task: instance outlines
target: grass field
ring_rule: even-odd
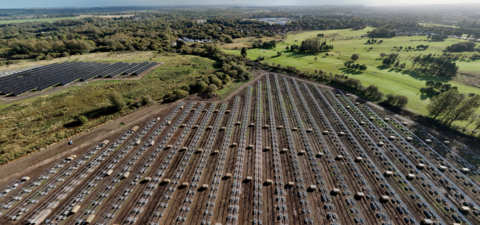
[[[9,20],[0,20],[0,24],[20,23],[29,22],[52,22],[60,20],[69,19],[77,19],[77,17],[60,17],[56,18],[50,18],[32,19],[27,19]]]
[[[442,42],[428,42],[426,36],[405,36],[385,39],[377,38],[383,40],[383,44],[375,44],[369,45],[365,44],[368,38],[359,38],[374,28],[367,28],[363,30],[339,30],[311,31],[295,34],[289,34],[283,43],[279,43],[275,49],[248,49],[247,54],[250,59],[255,59],[259,56],[264,56],[266,62],[271,62],[285,66],[293,66],[303,71],[309,71],[322,70],[329,73],[346,75],[361,80],[364,86],[377,85],[384,94],[394,94],[407,96],[409,100],[407,107],[411,112],[427,115],[426,105],[430,102],[428,98],[419,91],[425,84],[426,80],[432,80],[446,82],[458,87],[459,91],[463,93],[475,93],[480,94],[480,89],[474,86],[480,84],[480,63],[473,61],[456,61],[461,73],[468,73],[469,77],[463,76],[449,80],[417,73],[416,71],[411,71],[411,58],[420,54],[443,54],[446,46],[463,41],[462,40],[450,38]],[[291,52],[284,48],[295,44],[300,45],[302,41],[308,38],[316,38],[318,33],[324,33],[328,44],[335,46],[328,56],[323,53],[314,54]],[[399,53],[400,62],[407,64],[406,69],[399,71],[382,67],[380,53]],[[364,64],[369,68],[365,71],[356,73],[345,70],[344,63],[350,60],[350,56],[355,53],[360,56],[356,63]],[[406,50],[397,51],[393,46],[414,47],[421,44],[430,46],[426,51]],[[226,50],[225,53],[240,54],[240,50]],[[278,51],[283,52],[283,56],[277,57]],[[462,54],[473,55],[474,51]],[[462,122],[455,123],[461,126]],[[317,62],[313,59],[317,57]],[[349,40],[345,38],[354,38]]]
[[[0,105],[0,164],[16,158],[57,141],[122,115],[123,113],[112,111],[108,97],[111,92],[115,91],[121,94],[127,103],[127,107],[124,113],[128,113],[136,110],[143,96],[149,95],[154,101],[161,101],[174,89],[190,83],[203,74],[214,69],[212,60],[195,56],[175,54],[159,54],[152,52],[135,52],[119,54],[97,53],[68,58],[63,58],[63,61],[70,60],[88,61],[129,62],[152,61],[165,62],[165,64],[157,68],[139,80],[103,80],[85,83],[81,82],[76,83],[70,87],[51,93],[47,93],[13,103]],[[84,125],[79,125],[74,118],[82,114],[90,120]],[[33,62],[26,61],[25,64],[32,64]],[[62,62],[59,58],[56,62]],[[22,63],[16,66],[22,67]]]

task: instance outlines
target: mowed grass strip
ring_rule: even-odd
[[[375,85],[386,94],[403,95],[409,97],[408,110],[418,114],[427,115],[426,107],[430,99],[420,92],[420,88],[425,87],[425,82],[429,80],[441,81],[458,87],[459,91],[463,93],[473,93],[480,94],[480,89],[472,85],[479,85],[475,83],[468,83],[458,77],[452,80],[448,80],[441,78],[427,75],[411,70],[412,64],[411,58],[418,55],[435,54],[443,54],[447,46],[464,41],[459,39],[449,38],[442,42],[432,42],[427,40],[427,36],[402,36],[391,38],[376,38],[384,42],[380,44],[365,44],[369,38],[359,38],[374,29],[369,27],[362,30],[325,30],[311,31],[295,34],[288,34],[285,43],[279,43],[275,49],[266,49],[260,48],[247,50],[248,58],[255,59],[264,55],[265,61],[286,66],[293,66],[300,70],[313,72],[317,70],[335,74],[344,74],[360,80],[364,86]],[[319,33],[325,34],[325,38],[319,40],[326,40],[328,45],[334,45],[333,51],[328,52],[329,56],[324,53],[301,53],[288,51],[286,47],[294,44],[301,45],[302,41],[308,38],[316,38]],[[381,53],[389,54],[398,52],[401,63],[406,63],[406,68],[402,70],[382,67]],[[471,78],[472,82],[480,77],[480,63],[474,60],[457,61],[460,73],[470,73],[479,77]],[[369,68],[365,71],[355,72],[347,70],[344,65],[354,53],[361,57],[354,63],[364,64]],[[405,46],[414,48],[418,45],[429,45],[428,50],[405,50]],[[233,54],[240,54],[240,50],[226,50],[222,51]],[[454,53],[470,56],[477,52]],[[454,125],[465,126],[466,122],[458,122]],[[399,52],[394,46],[403,48]],[[277,56],[277,52],[282,52],[283,56]],[[473,124],[469,127],[473,129]]]

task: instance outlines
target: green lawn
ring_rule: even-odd
[[[275,49],[249,49],[247,52],[249,58],[255,59],[259,56],[264,56],[266,62],[270,62],[287,66],[293,66],[303,71],[308,70],[313,72],[318,69],[329,73],[338,74],[344,74],[357,79],[361,80],[364,86],[368,86],[372,84],[377,85],[384,94],[395,94],[408,96],[409,100],[407,107],[410,111],[424,115],[427,114],[426,106],[429,102],[428,98],[420,93],[420,88],[425,87],[426,80],[432,80],[446,82],[458,87],[459,91],[465,93],[475,93],[480,94],[480,89],[466,84],[462,83],[461,79],[455,79],[451,81],[436,77],[420,74],[415,71],[410,71],[411,66],[411,62],[410,58],[420,54],[443,54],[446,46],[460,42],[462,40],[450,38],[442,42],[428,42],[426,36],[397,37],[386,39],[377,38],[383,40],[383,44],[377,44],[369,45],[365,44],[368,38],[361,38],[359,37],[374,28],[367,28],[363,30],[340,30],[310,31],[297,34],[288,34],[285,43],[279,43]],[[324,53],[312,54],[294,53],[285,49],[286,45],[290,46],[294,44],[300,45],[302,41],[308,38],[316,38],[318,33],[324,33],[328,44],[334,45],[334,50],[330,52],[328,57]],[[399,58],[401,62],[407,64],[406,69],[399,71],[381,67],[381,62],[380,53],[399,53]],[[368,69],[359,73],[355,73],[345,70],[344,63],[350,60],[351,55],[355,53],[359,54],[360,58],[356,63],[367,65]],[[480,74],[480,63],[473,61],[457,61],[460,72],[466,72],[476,74]],[[414,47],[421,44],[430,46],[426,51],[405,50],[397,51],[393,46]],[[223,50],[226,52],[234,54],[240,54],[240,50]],[[282,56],[277,56],[278,51],[284,52]],[[466,55],[471,55],[475,52],[467,52]],[[463,123],[457,121],[456,125],[462,125]],[[348,40],[345,38],[355,38]],[[317,56],[317,61],[313,60]]]
[[[52,22],[60,20],[69,19],[78,19],[75,17],[60,17],[56,18],[50,18],[32,19],[27,19],[9,20],[0,20],[0,24],[20,23],[29,22]]]

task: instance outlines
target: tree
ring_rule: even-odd
[[[123,111],[126,106],[126,104],[124,100],[122,95],[117,92],[112,92],[109,97],[109,100],[113,106],[114,110],[119,112]]]
[[[468,98],[464,100],[458,105],[455,108],[452,112],[446,115],[446,120],[449,126],[455,121],[460,120],[458,121],[463,121],[467,120],[474,114],[476,110],[480,105],[480,95],[475,95],[473,96]]]
[[[247,51],[245,47],[242,47],[241,51],[241,55],[245,57],[247,56]]]
[[[282,55],[282,52],[277,52],[277,55],[280,56]]]
[[[401,108],[405,107],[408,103],[408,98],[406,96],[400,95],[395,96],[397,97],[398,101],[396,106],[400,108]]]
[[[365,91],[365,94],[370,97],[376,99],[381,99],[383,97],[383,93],[379,91],[378,87],[374,85],[370,85]]]
[[[440,89],[443,85],[443,83],[439,81],[436,81],[433,86],[435,89]]]
[[[405,96],[399,95],[395,95],[389,94],[386,96],[387,98],[386,102],[391,105],[399,108],[403,108],[408,102],[408,98]]]
[[[456,44],[450,45],[452,46],[447,46],[446,50],[455,52],[472,51],[476,45],[476,43],[474,42],[468,41],[470,42],[461,42]]]
[[[474,115],[471,115],[469,119],[467,124],[466,125],[463,129],[464,132],[468,126],[473,123],[478,119],[479,119],[480,115],[476,113],[472,114]]]
[[[217,86],[214,84],[210,84],[207,89],[206,92],[208,93],[212,93],[216,91],[217,90]]]
[[[383,57],[387,56],[387,54],[383,53],[380,54],[380,55],[383,60]]]
[[[476,130],[480,128],[480,117],[477,117],[477,118],[474,123],[475,123],[475,127],[472,131],[472,134],[476,133]]]
[[[458,105],[463,99],[463,95],[462,95],[455,89],[451,89],[439,95],[432,98],[430,102],[427,106],[427,110],[429,111],[429,115],[433,117],[433,119],[435,119],[439,116],[443,115],[448,114],[448,112],[454,109],[456,105]]]
[[[359,55],[358,54],[354,54],[351,56],[351,60],[355,61],[359,59]]]
[[[87,118],[83,115],[81,115],[77,117],[77,121],[82,125],[87,124],[88,122],[88,118]]]

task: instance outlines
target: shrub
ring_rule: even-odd
[[[212,93],[216,91],[217,90],[217,86],[214,84],[210,84],[207,89],[206,92],[208,93]]]
[[[203,81],[198,81],[196,87],[197,85],[197,89],[199,92],[203,92],[207,90],[208,86],[208,84]]]
[[[151,95],[145,95],[147,96],[143,96],[142,99],[142,103],[143,105],[147,105],[152,103],[154,102],[150,96]]]
[[[190,91],[191,87],[191,85],[188,85],[186,84],[180,87],[181,90]]]
[[[210,83],[213,84],[214,84],[218,87],[222,85],[222,82],[217,76],[213,75],[212,77],[211,75]]]
[[[222,82],[224,84],[229,84],[227,83],[231,82],[231,77],[227,75],[226,75]]]
[[[87,118],[83,115],[81,115],[77,117],[77,121],[82,125],[87,124],[88,122],[88,118]]]
[[[124,101],[123,96],[116,92],[112,92],[109,97],[109,100],[113,106],[116,112],[117,111],[123,111],[126,106],[125,99]]]
[[[180,99],[185,98],[187,97],[189,93],[187,91],[179,89],[175,89],[173,92],[172,96],[170,100],[173,101],[179,100]]]

